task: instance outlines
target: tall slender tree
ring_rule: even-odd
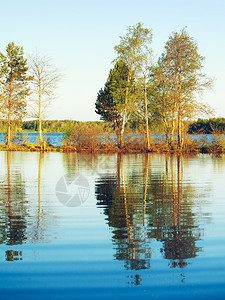
[[[136,108],[134,104],[137,99],[137,95],[133,92],[131,84],[132,80],[136,81],[136,73],[145,55],[145,50],[148,50],[150,44],[152,39],[152,34],[151,29],[143,28],[140,22],[133,26],[129,26],[127,30],[127,35],[120,37],[120,43],[114,47],[115,51],[116,51],[117,55],[116,61],[121,60],[125,62],[128,68],[128,73],[126,86],[125,99],[124,104],[121,134],[121,142],[123,145],[123,136],[126,123],[130,116],[132,111]]]
[[[27,65],[27,61],[24,57],[23,47],[16,46],[14,42],[10,42],[6,48],[6,54],[0,53],[0,71],[1,89],[0,93],[1,103],[2,112],[7,120],[7,134],[6,143],[8,147],[10,147],[11,137],[11,119],[21,119],[25,114],[26,110],[26,98],[29,94],[28,82],[33,78],[27,75],[28,68]]]
[[[151,150],[150,149],[150,142],[149,121],[149,93],[151,89],[152,91],[152,85],[150,81],[150,78],[152,74],[153,63],[152,62],[152,50],[147,48],[143,51],[141,60],[140,61],[137,74],[138,78],[137,83],[137,88],[139,91],[139,95],[141,104],[141,108],[143,104],[143,108],[144,114],[143,118],[145,122],[145,129],[146,137],[147,151]],[[142,109],[138,109],[142,114]]]
[[[175,124],[176,104],[173,100],[173,92],[169,83],[169,78],[164,76],[164,71],[161,64],[160,59],[153,72],[152,81],[152,85],[154,88],[154,94],[151,98],[151,105],[153,113],[152,117],[153,121],[162,123],[166,134],[166,140],[168,144],[173,145],[173,139],[175,128]]]
[[[158,74],[157,75],[158,81],[164,91],[166,90],[167,101],[165,101],[173,110],[173,118],[176,118],[177,123],[178,147],[182,149],[183,139],[183,119],[193,117],[193,114],[202,110],[206,111],[206,106],[196,101],[196,93],[212,86],[212,80],[206,77],[202,72],[204,57],[199,54],[197,44],[188,34],[184,28],[180,33],[174,32],[169,38],[165,47],[165,52],[162,56],[159,62]]]
[[[46,111],[47,107],[49,106],[50,102],[54,97],[54,92],[60,79],[61,79],[61,75],[53,66],[50,59],[41,56],[36,54],[37,55],[30,56],[29,61],[29,70],[32,77],[31,84],[31,92],[32,90],[31,98],[32,116],[39,119],[39,125],[38,129],[39,133],[39,142],[41,146],[43,144],[42,125],[42,121],[43,115]]]

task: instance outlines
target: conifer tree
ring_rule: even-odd
[[[122,127],[124,115],[124,111],[127,107],[125,101],[126,103],[126,92],[128,73],[128,68],[126,64],[121,60],[116,62],[114,68],[110,70],[108,78],[105,84],[104,89],[101,89],[98,94],[95,106],[96,108],[95,112],[100,115],[102,120],[106,121],[113,122],[116,129],[118,146],[120,147],[122,144]],[[132,79],[131,84],[132,86]]]
[[[27,75],[28,68],[27,65],[27,61],[24,57],[23,47],[16,46],[14,42],[10,42],[6,48],[6,54],[0,53],[0,74],[1,88],[0,92],[1,104],[1,108],[3,115],[7,120],[7,134],[6,143],[8,147],[10,147],[11,137],[11,123],[12,119],[22,119],[25,114],[26,110],[26,98],[29,94],[28,81],[32,79],[31,77]]]

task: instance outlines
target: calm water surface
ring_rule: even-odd
[[[38,143],[39,133],[37,132],[31,132],[25,133],[26,132],[22,133],[13,134],[12,141],[15,144],[21,144],[29,142],[30,143],[34,144]],[[64,134],[62,133],[43,133],[43,136],[45,140],[46,141],[52,145],[55,146],[59,146],[63,144],[63,140]],[[6,133],[2,132],[0,132],[0,143],[4,144],[5,142],[6,137]]]
[[[15,144],[22,144],[28,142],[33,144],[37,144],[39,136],[38,132],[29,132],[27,133],[18,133],[13,137],[13,141],[11,141]],[[54,146],[59,146],[63,145],[63,141],[64,135],[63,133],[43,133],[43,136],[45,140],[49,143]],[[201,143],[199,144],[204,144],[207,142],[212,142],[214,138],[213,135],[205,134],[200,134],[198,135],[189,135],[189,137]],[[127,138],[134,138],[136,142],[141,142],[145,138],[145,134],[139,133],[137,134],[132,134],[131,136],[126,134],[124,136],[125,142]],[[151,134],[151,139],[155,142],[161,142],[166,140],[166,138],[164,134]],[[107,138],[106,141],[110,136],[110,141],[115,143],[117,142],[117,138],[115,133],[110,133],[106,134]],[[5,143],[6,133],[0,132],[0,143],[4,144]],[[100,137],[100,142],[104,143],[105,141],[105,134],[101,134]]]
[[[85,154],[0,152],[0,299],[175,299],[225,299],[225,156],[219,158],[209,155],[201,155],[190,158],[152,154],[144,155],[89,155]],[[78,204],[78,200],[83,203],[79,206],[73,207]]]

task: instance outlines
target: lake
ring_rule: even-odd
[[[34,144],[38,142],[39,135],[38,132],[29,132],[27,133],[18,133],[14,136],[13,137],[12,141],[16,144],[20,144],[30,142],[28,143]],[[61,146],[63,143],[64,133],[43,133],[43,136],[45,140],[53,146]],[[214,135],[204,134],[200,134],[198,135],[188,135],[188,137],[201,142],[201,140],[203,144],[208,141],[208,142],[212,142],[214,137],[212,136]],[[136,142],[140,142],[144,140],[145,138],[145,134],[141,133],[136,133],[138,134],[124,134],[124,140],[130,139],[130,138],[135,140]],[[99,140],[103,143],[105,142],[105,136],[107,136],[106,141],[109,137],[111,142],[117,143],[117,137],[115,133],[108,133],[104,134],[100,134]],[[165,134],[150,134],[152,141],[157,142],[166,141],[166,139]],[[0,133],[0,143],[4,144],[5,142],[6,133],[1,132],[3,133]],[[173,136],[176,138],[176,135]]]
[[[28,143],[34,144],[38,142],[39,135],[38,132],[30,132],[26,133],[25,132],[21,133],[13,134],[12,138],[12,142],[16,144],[20,144],[30,142]],[[62,133],[43,133],[43,138],[52,145],[54,146],[58,146],[62,145],[64,134]],[[2,132],[0,134],[0,143],[4,144],[5,142],[6,133]]]
[[[156,154],[108,155],[99,155],[64,153],[0,152],[0,299],[172,299],[225,299],[225,201],[224,184],[225,172],[225,156],[217,157],[205,154],[189,157]]]

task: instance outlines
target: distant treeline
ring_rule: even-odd
[[[45,120],[42,127],[44,132],[61,132],[67,134],[73,129],[84,132],[85,130],[89,131],[93,130],[93,132],[114,132],[115,130],[114,126],[109,122],[97,121],[90,121],[82,122],[84,121],[64,120]],[[225,118],[221,118],[199,119],[193,122],[188,122],[187,126],[188,130],[187,133],[192,134],[218,134],[225,133]],[[38,132],[38,120],[32,120],[30,121],[19,122],[17,121],[12,122],[12,131],[23,131]],[[143,128],[142,124],[138,124],[128,123],[126,129],[127,132],[143,132]],[[163,126],[157,125],[156,124],[150,128],[152,133],[163,133]],[[0,132],[7,132],[7,120],[0,120]]]
[[[88,130],[93,129],[93,131],[106,132],[113,132],[113,125],[107,122],[97,121],[86,121],[86,122],[70,120],[43,120],[42,123],[42,128],[43,132],[58,132],[69,133],[73,128],[81,129],[83,132],[86,128],[90,129]],[[21,131],[38,132],[38,120],[33,120],[29,121],[25,121],[21,122],[16,121],[12,121],[12,130],[15,131]],[[7,120],[0,120],[0,131],[2,132],[7,131]]]
[[[201,119],[198,119],[198,120],[194,122],[189,124],[189,126],[188,133],[193,134],[220,134],[224,133],[225,135],[225,118],[220,117],[220,118]]]
[[[100,121],[86,121],[64,120],[42,120],[42,132],[56,132],[69,133],[72,129],[76,129],[76,131],[80,131],[85,132],[83,131],[104,132],[108,132],[110,133],[115,131],[115,127],[112,122]],[[26,121],[20,122],[16,121],[12,121],[12,131],[21,131],[38,132],[38,120],[32,120],[30,121]],[[139,123],[132,122],[128,122],[126,128],[126,132],[144,132],[144,128],[143,124]],[[2,132],[7,131],[7,120],[0,120],[0,131]],[[163,129],[164,128],[154,123],[154,132],[162,132]]]
[[[69,120],[44,120],[46,121],[42,121],[42,128],[43,132],[65,132],[70,131],[72,128],[76,127],[80,127],[85,128],[83,127],[94,128],[98,128],[100,127],[104,131],[106,126],[107,128],[107,124],[102,124],[104,123],[99,121],[97,122],[85,122]],[[22,129],[22,130],[31,131],[38,131],[38,121],[36,120],[34,121],[29,121],[23,122]]]

